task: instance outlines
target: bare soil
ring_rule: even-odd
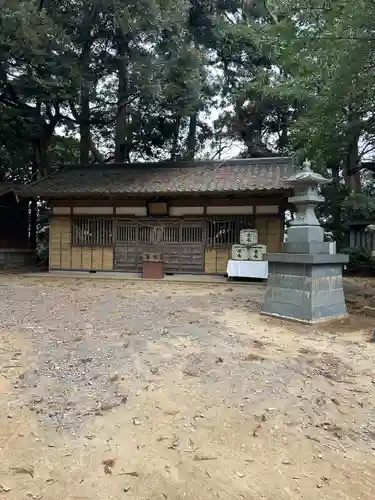
[[[261,285],[210,285],[90,280],[53,280],[1,275],[0,280],[0,468],[0,496],[10,500],[33,499],[55,500],[102,499],[161,500],[200,499],[299,499],[373,499],[375,488],[375,343],[370,342],[375,321],[360,314],[364,305],[374,300],[375,280],[347,280],[348,305],[355,313],[348,318],[323,325],[309,326],[262,317],[259,313],[265,288]]]

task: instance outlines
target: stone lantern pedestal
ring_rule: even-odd
[[[287,232],[287,241],[283,246],[282,253],[266,254],[263,259],[268,261],[268,280],[265,298],[262,310],[263,314],[310,323],[346,315],[347,311],[343,289],[342,270],[343,264],[348,263],[348,256],[343,254],[329,253],[332,246],[329,242],[324,242],[324,230],[319,224],[315,214],[315,206],[325,199],[319,195],[318,187],[331,181],[312,171],[310,163],[306,161],[303,170],[291,178],[289,182],[294,189],[294,196],[288,200],[296,206],[296,215]]]

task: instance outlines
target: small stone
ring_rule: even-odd
[[[11,488],[4,485],[0,484],[0,492],[5,493],[10,492],[11,490]]]
[[[150,370],[151,373],[155,375],[159,373],[159,371],[158,367],[152,367]]]
[[[140,422],[138,418],[133,418],[132,421],[133,425],[138,426],[140,425]]]
[[[244,476],[244,474],[238,471],[235,471],[235,473],[239,478],[243,478]]]
[[[333,398],[331,399],[332,403],[333,403],[338,406],[340,406],[340,403],[337,398]]]
[[[125,493],[129,492],[131,490],[131,486],[129,485],[128,485],[124,487],[123,490]]]
[[[167,327],[164,327],[162,333],[162,335],[166,335],[170,332],[169,331]]]
[[[124,342],[123,346],[124,348],[128,348],[130,344],[129,340],[128,342]]]
[[[284,459],[283,461],[282,459],[282,464],[285,465],[290,465],[293,463],[288,459]]]
[[[215,362],[216,364],[220,364],[224,362],[223,358],[219,356],[219,358],[218,356]]]

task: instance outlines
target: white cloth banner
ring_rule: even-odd
[[[227,273],[228,277],[258,278],[267,279],[268,275],[268,261],[243,261],[229,260],[227,266]]]

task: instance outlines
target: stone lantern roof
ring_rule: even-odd
[[[315,172],[311,168],[311,163],[309,160],[305,160],[302,171],[301,171],[289,178],[289,182],[292,186],[305,185],[315,185],[315,186],[328,184],[328,183],[332,182],[332,179],[327,179],[321,175]]]

